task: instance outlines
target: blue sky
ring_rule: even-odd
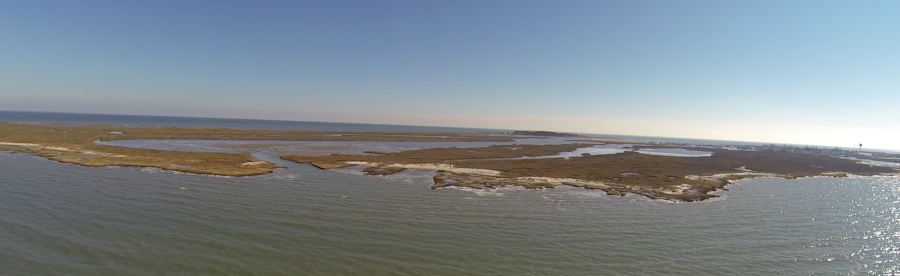
[[[900,1],[136,1],[0,1],[0,110],[16,110],[247,118],[529,129],[847,146],[862,142],[877,148],[900,150]]]

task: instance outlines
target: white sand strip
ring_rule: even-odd
[[[386,167],[391,167],[426,170],[432,170],[436,171],[441,170],[463,174],[469,174],[491,176],[497,176],[502,173],[498,171],[485,169],[463,168],[458,168],[448,164],[391,164]],[[380,163],[357,161],[348,161],[347,164],[369,166],[380,166]]]

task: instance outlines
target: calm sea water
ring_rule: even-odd
[[[210,177],[136,168],[87,168],[52,162],[35,156],[0,154],[0,275],[604,275],[800,275],[865,274],[890,275],[900,272],[900,179],[885,177],[782,179],[752,179],[732,186],[723,199],[700,203],[680,204],[648,200],[637,196],[615,197],[592,191],[571,188],[536,191],[505,189],[491,191],[431,190],[428,175],[410,174],[391,177],[375,177],[320,170],[297,164],[270,175],[242,178]]]
[[[531,191],[515,189],[491,190],[432,189],[429,174],[412,172],[388,177],[364,176],[352,171],[323,171],[304,164],[282,163],[289,168],[265,176],[234,178],[191,175],[144,168],[88,168],[58,163],[30,155],[0,153],[0,275],[734,275],[900,275],[900,179],[892,177],[810,178],[796,180],[758,179],[740,181],[721,194],[724,198],[698,203],[673,203],[649,200],[638,196],[615,197],[584,189],[566,188]]]

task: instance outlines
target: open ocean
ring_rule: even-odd
[[[365,176],[348,171],[323,171],[307,165],[283,163],[289,167],[269,175],[237,178],[194,175],[143,168],[89,168],[53,162],[31,155],[0,153],[0,275],[898,275],[900,270],[900,181],[895,177],[808,178],[795,180],[767,178],[743,180],[718,193],[724,197],[699,203],[672,203],[633,196],[615,197],[602,192],[573,188],[539,190],[503,189],[494,190],[432,189],[429,176],[411,173],[385,177]],[[344,131],[420,131],[469,132],[487,130],[299,122],[102,115],[0,112],[0,121],[39,123],[150,125]]]

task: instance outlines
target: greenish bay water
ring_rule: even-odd
[[[300,164],[267,176],[233,178],[183,174],[143,168],[84,168],[20,154],[1,154],[0,161],[0,265],[3,275],[603,275],[830,275],[834,274],[883,275],[900,274],[900,180],[892,177],[817,178],[793,180],[757,179],[741,181],[722,194],[725,198],[701,203],[674,203],[649,200],[636,196],[616,197],[593,191],[571,188],[530,191],[509,188],[491,191],[431,190],[429,175],[412,173],[389,177],[370,177],[347,172],[323,171]]]
[[[429,173],[409,172],[387,177],[364,176],[355,170],[324,171],[305,165],[283,162],[288,168],[268,175],[234,178],[185,174],[146,168],[88,168],[54,162],[30,155],[0,153],[0,275],[736,275],[900,275],[900,179],[893,177],[810,178],[794,180],[763,178],[740,181],[719,194],[724,198],[698,203],[675,203],[650,200],[638,196],[614,197],[601,192],[574,188],[538,190],[503,189],[493,190],[432,189]],[[420,131],[473,132],[478,130],[421,127],[220,119],[16,112],[0,112],[0,121],[39,123],[146,125],[345,131]]]

